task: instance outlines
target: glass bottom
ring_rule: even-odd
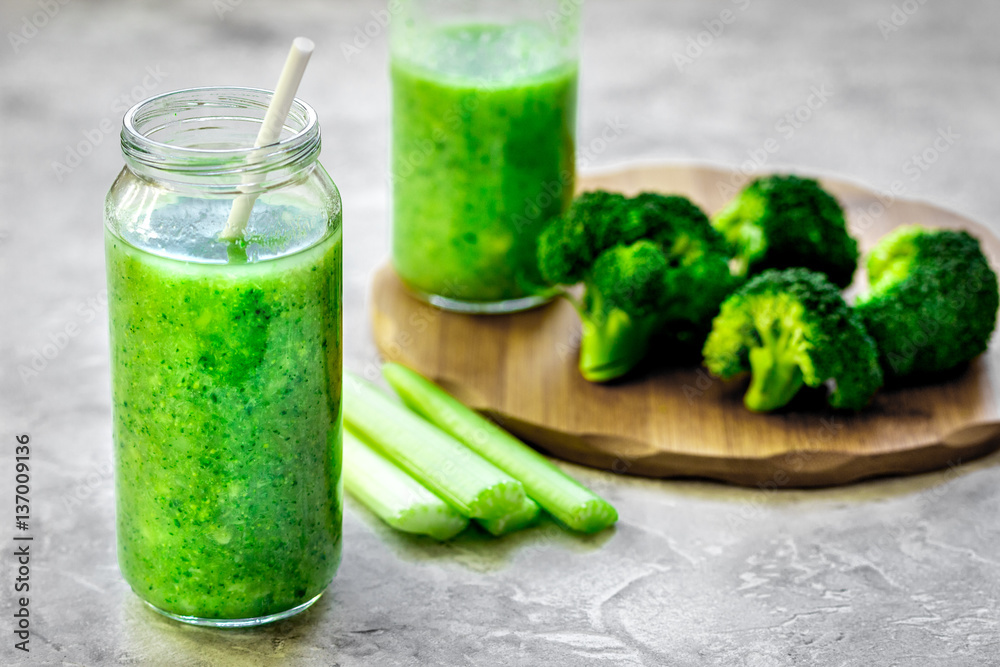
[[[524,311],[544,305],[553,299],[554,294],[548,293],[498,301],[465,301],[428,293],[407,286],[407,290],[417,298],[422,301],[445,311],[469,314],[506,314]]]
[[[220,628],[239,628],[254,627],[279,621],[301,613],[315,603],[323,595],[321,593],[306,602],[288,610],[270,615],[259,617],[236,619],[214,619],[180,615],[165,611],[148,602],[143,602],[158,613],[171,619],[191,625]]]

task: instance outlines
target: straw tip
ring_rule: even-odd
[[[313,52],[315,48],[315,45],[313,41],[305,37],[296,37],[293,42],[293,48],[305,54],[309,54]]]

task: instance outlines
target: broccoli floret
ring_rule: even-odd
[[[830,384],[828,403],[835,408],[859,409],[865,406],[882,383],[883,377],[874,340],[868,334],[857,316],[845,302],[837,289],[823,274],[800,268],[782,270],[769,270],[757,276],[727,298],[713,324],[704,348],[705,365],[712,374],[727,380],[748,371],[753,375],[743,403],[751,410],[758,412],[772,411],[786,405],[803,386],[815,387]]]
[[[997,277],[983,253],[978,240],[964,231],[928,229],[916,224],[898,228],[881,239],[869,254],[867,265],[870,291],[858,297],[856,309],[878,345],[883,368],[887,375],[898,377],[947,371],[974,358],[986,350],[996,322],[998,303]]]
[[[651,192],[643,192],[625,201],[628,220],[622,232],[629,238],[650,238],[660,243],[666,247],[696,243],[706,251],[713,250],[721,253],[725,251],[725,240],[712,228],[710,220],[703,210],[685,197],[676,195],[667,195]]]
[[[604,191],[592,191],[577,196],[565,214],[554,219],[539,236],[538,245],[539,268],[543,278],[550,284],[572,285],[582,281],[591,265],[602,252],[623,242],[622,234],[628,222],[626,199],[623,195]],[[637,236],[628,242],[637,240],[642,236]]]
[[[713,217],[713,226],[723,234],[736,258],[735,272],[742,275],[754,275],[764,270],[800,267],[823,273],[838,287],[850,285],[858,260],[858,243],[847,231],[843,210],[835,198],[824,190],[816,180],[789,175],[774,175],[755,180],[742,191],[722,210]]]
[[[704,335],[722,300],[737,284],[730,273],[724,240],[712,227],[704,212],[684,197],[645,193],[629,199],[601,191],[581,195],[564,216],[553,221],[542,233],[539,244],[539,265],[542,275],[553,284],[572,284],[582,281],[586,288],[578,309],[583,325],[580,360],[581,373],[589,380],[606,381],[624,374],[644,358],[653,338],[666,330],[676,330],[689,337]]]

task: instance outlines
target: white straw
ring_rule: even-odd
[[[253,147],[258,148],[277,142],[306,67],[314,48],[314,42],[304,37],[297,37],[293,42],[280,77]],[[231,241],[243,238],[250,215],[258,194],[241,194],[234,200],[226,226],[221,235],[221,239]],[[251,162],[261,157],[256,153],[251,155]]]

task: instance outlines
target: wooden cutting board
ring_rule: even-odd
[[[375,341],[384,358],[405,364],[436,380],[467,404],[487,414],[515,434],[555,457],[621,473],[657,477],[702,477],[771,488],[836,485],[878,475],[915,473],[961,464],[1000,447],[1000,417],[995,390],[1000,363],[992,349],[952,379],[921,387],[882,390],[867,410],[855,415],[818,408],[768,415],[751,414],[741,406],[746,381],[721,382],[697,368],[663,369],[614,385],[591,384],[581,378],[577,368],[579,322],[572,307],[563,299],[529,312],[511,315],[471,316],[444,312],[413,299],[387,265],[375,273],[370,302]],[[898,199],[891,202],[862,187],[838,180],[820,179],[846,208],[851,229],[865,251],[890,229],[905,222],[966,229],[978,236],[991,260],[1000,257],[1000,241],[985,227],[929,204]],[[734,173],[705,166],[645,165],[581,178],[580,190],[602,188],[633,194],[645,190],[684,194],[710,212],[720,209],[730,194],[719,184],[733,183]]]

